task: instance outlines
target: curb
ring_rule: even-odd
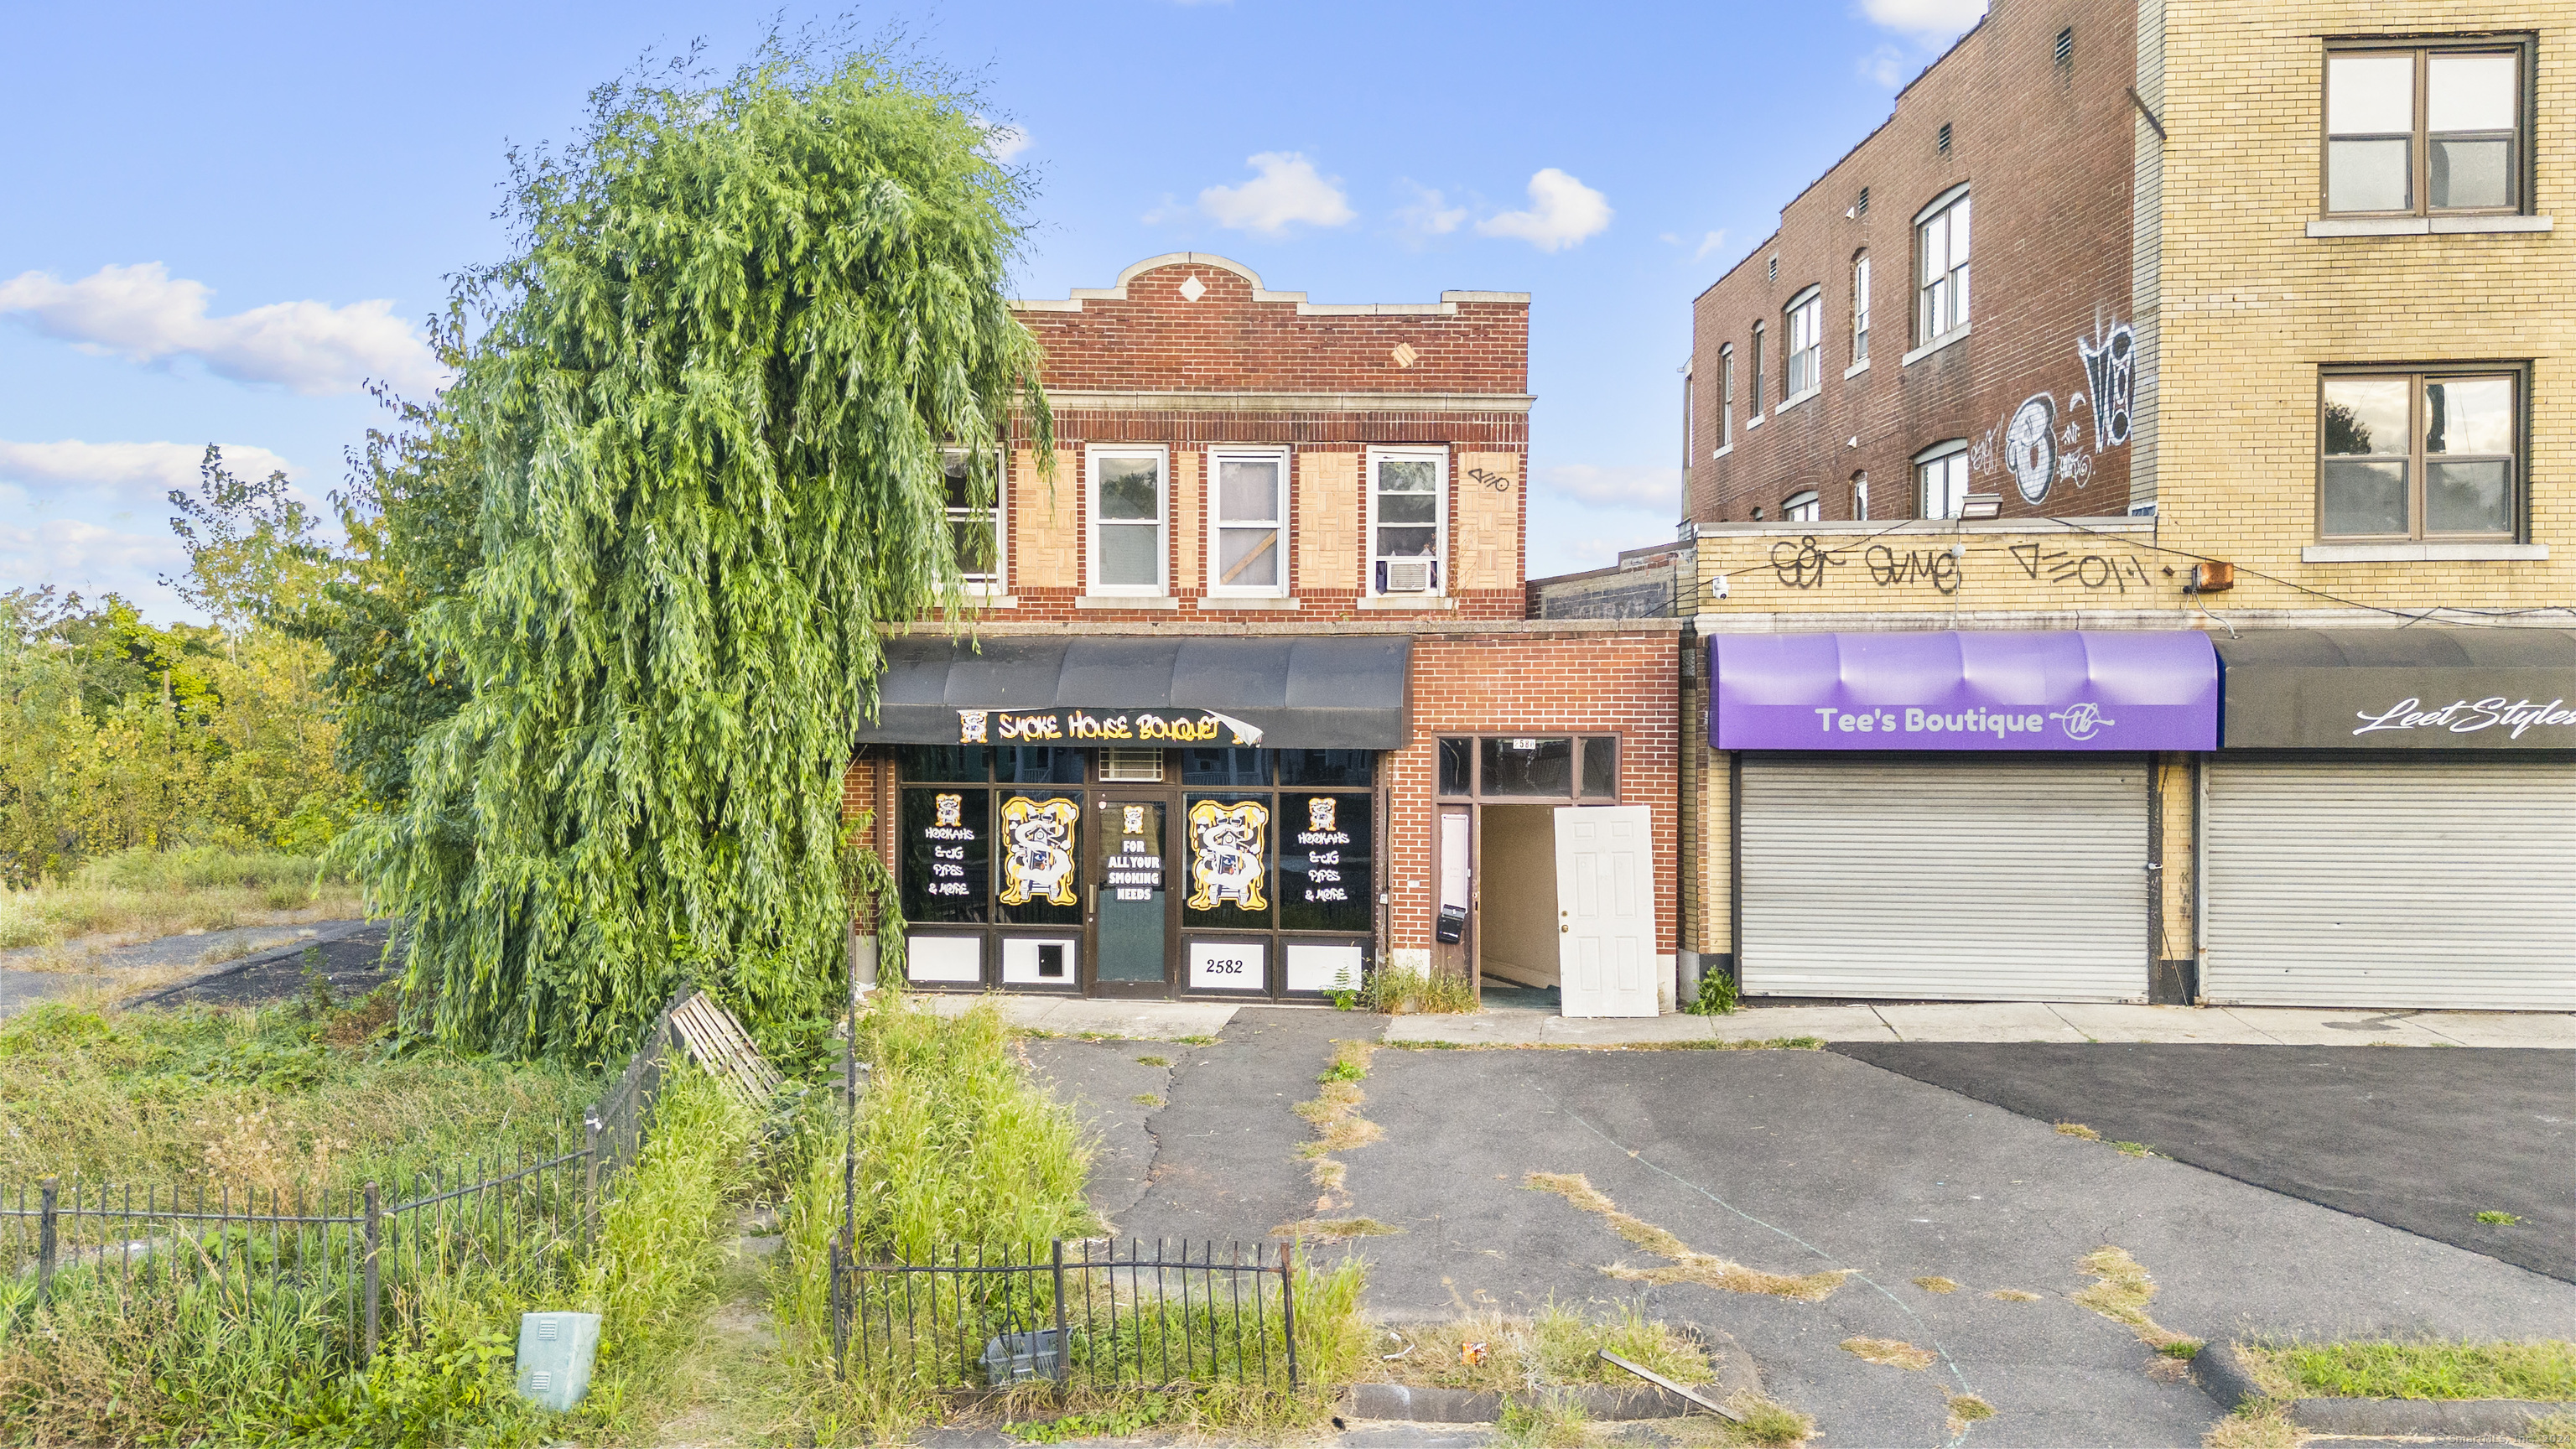
[[[1500,1420],[1504,1396],[1499,1392],[1360,1382],[1345,1389],[1339,1411],[1347,1419],[1450,1424],[1487,1424]],[[1590,1419],[1612,1421],[1684,1417],[1696,1407],[1651,1385],[1640,1383],[1636,1387],[1583,1385],[1555,1387],[1544,1392],[1579,1405]],[[1759,1390],[1759,1376],[1751,1361],[1728,1335],[1690,1322],[1675,1325],[1709,1352],[1716,1380],[1693,1386],[1694,1391],[1721,1403],[1739,1392]]]
[[[2318,1432],[2365,1436],[2507,1436],[2525,1433],[2532,1419],[2576,1414],[2576,1403],[2495,1399],[2457,1400],[2326,1398],[2288,1400],[2288,1417],[2301,1428]],[[2194,1359],[2193,1367],[2204,1388],[2224,1411],[2231,1413],[2244,1401],[2266,1399],[2232,1344],[2213,1344]]]
[[[155,1004],[178,994],[279,960],[297,956],[307,947],[345,938],[378,922],[361,919],[324,924],[311,936],[303,937],[253,954],[143,996],[120,1002],[117,1009],[123,1010]]]

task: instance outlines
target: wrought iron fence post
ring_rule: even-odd
[[[361,1364],[371,1362],[378,1344],[380,1295],[379,1253],[381,1222],[381,1203],[378,1183],[370,1181],[364,1186],[363,1295],[364,1332]]]
[[[848,1283],[847,1264],[840,1237],[836,1234],[830,1241],[828,1254],[830,1274],[828,1300],[832,1323],[834,1352],[833,1359],[836,1377],[846,1379],[849,1326]]]
[[[1293,1266],[1290,1243],[1283,1240],[1280,1246],[1280,1259],[1283,1284],[1283,1319],[1286,1348],[1286,1365],[1291,1393],[1298,1388],[1298,1378],[1295,1333]]]
[[[48,1303],[57,1252],[59,1182],[57,1178],[49,1176],[41,1180],[36,1305],[41,1308]]]
[[[1060,1237],[1052,1240],[1051,1258],[1054,1290],[1054,1315],[1056,1359],[1055,1380],[1060,1393],[1068,1383],[1070,1353],[1066,1330],[1064,1242]]]

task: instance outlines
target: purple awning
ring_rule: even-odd
[[[1721,750],[1860,750],[2207,751],[2216,748],[2218,687],[2217,658],[2207,635],[2196,631],[2128,632],[1946,632],[1717,635],[1709,642],[1716,701],[1709,720],[1710,745]]]

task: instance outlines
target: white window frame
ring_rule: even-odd
[[[1951,188],[1916,214],[1913,227],[1917,346],[1925,346],[1968,328],[1972,319],[1970,277],[1973,248],[1973,218],[1970,186],[1964,184]],[[1938,277],[1927,275],[1926,231],[1937,222],[1942,226],[1944,270]],[[1961,258],[1955,235],[1964,229],[1971,243],[1968,258]]]
[[[1851,341],[1852,368],[1844,374],[1847,378],[1866,367],[1869,361],[1870,321],[1870,259],[1867,250],[1862,250],[1855,255],[1852,265],[1852,283],[1853,295]]]
[[[1369,597],[1447,597],[1451,591],[1451,577],[1447,561],[1450,477],[1449,449],[1435,446],[1388,446],[1368,448],[1365,458],[1363,484],[1367,494],[1367,551],[1364,563],[1364,583]],[[1377,467],[1384,460],[1431,460],[1435,465],[1436,514],[1433,588],[1429,594],[1387,593],[1378,586],[1378,566],[1383,556],[1377,553],[1380,491],[1377,485]]]
[[[1750,412],[1757,421],[1766,411],[1763,382],[1768,360],[1766,342],[1765,321],[1758,319],[1753,322],[1751,332],[1751,347],[1752,365],[1749,374],[1751,379]]]
[[[1920,451],[1912,459],[1916,515],[1925,519],[1954,519],[1961,516],[1967,494],[1971,491],[1968,464],[1969,442],[1965,439],[1951,439]],[[1926,470],[1936,466],[1943,468],[1945,486],[1955,483],[1960,511],[1932,512]]]
[[[986,579],[968,575],[963,578],[963,590],[973,596],[1007,596],[1009,578],[1007,506],[1009,487],[1006,452],[997,448],[993,453],[993,474],[994,490],[991,521],[994,532],[994,573]],[[946,515],[951,526],[971,521],[969,508],[948,507]],[[969,450],[960,448],[944,448],[941,455],[943,474],[949,461],[966,456]]]
[[[1851,481],[1853,508],[1854,521],[1867,521],[1870,517],[1870,492],[1867,472],[1863,470],[1852,475]]]
[[[1732,343],[1720,345],[1718,374],[1719,430],[1715,456],[1722,456],[1730,451],[1734,441],[1733,408],[1734,402],[1735,350]]]
[[[1796,295],[1784,309],[1783,384],[1781,400],[1775,411],[1783,411],[1821,390],[1822,373],[1822,302],[1820,285],[1812,285]]]
[[[1794,521],[1813,522],[1821,520],[1821,501],[1818,490],[1808,489],[1792,495],[1781,504],[1779,516],[1782,521]]]
[[[1169,448],[1158,444],[1090,444],[1086,450],[1086,594],[1102,597],[1166,597],[1170,590],[1170,541],[1172,490]],[[1101,459],[1109,457],[1152,456],[1158,460],[1157,581],[1149,585],[1111,585],[1101,582],[1100,530],[1102,526],[1100,504]]]
[[[1290,592],[1291,475],[1293,466],[1292,450],[1286,447],[1254,445],[1220,445],[1208,447],[1203,460],[1205,483],[1205,591],[1212,597],[1286,597]],[[1276,585],[1229,585],[1221,582],[1220,467],[1224,460],[1254,460],[1275,461],[1279,469],[1275,500],[1277,579]]]

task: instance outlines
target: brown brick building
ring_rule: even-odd
[[[1572,1015],[1650,1014],[1673,1003],[1678,621],[1542,623],[1526,619],[1527,296],[1453,291],[1430,303],[1316,305],[1221,257],[1179,253],[1138,262],[1108,287],[1015,306],[1044,346],[1056,449],[1042,461],[1023,438],[1000,461],[996,509],[970,507],[971,459],[955,458],[952,519],[974,615],[895,637],[880,708],[845,782],[902,889],[907,978],[927,988],[1319,1000],[1388,968],[1560,994]]]

